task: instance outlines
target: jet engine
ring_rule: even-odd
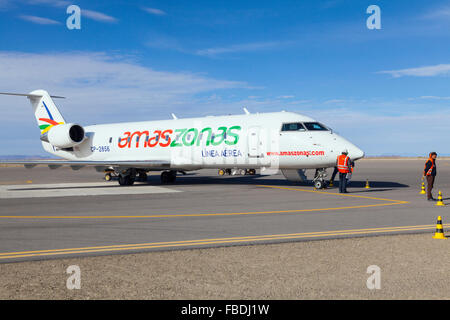
[[[76,124],[61,124],[57,125],[50,129],[46,135],[41,137],[41,140],[49,142],[53,146],[64,149],[65,148],[69,148],[75,146],[79,144],[84,141],[85,135],[85,131],[80,125]]]

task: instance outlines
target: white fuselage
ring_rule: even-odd
[[[45,149],[54,154],[69,160],[101,161],[156,160],[169,161],[171,169],[190,170],[205,168],[264,168],[296,169],[325,168],[335,166],[337,156],[347,148],[350,159],[356,160],[364,156],[363,152],[350,142],[330,130],[314,130],[282,131],[283,124],[296,123],[316,123],[310,118],[293,112],[276,112],[270,113],[236,115],[140,122],[85,126],[86,139],[70,151],[52,148],[47,142],[43,142]]]

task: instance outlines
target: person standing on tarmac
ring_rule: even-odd
[[[348,156],[348,152],[347,150],[343,150],[341,156],[340,154],[337,158],[336,165],[338,169],[339,173],[340,182],[339,185],[339,192],[342,193],[348,193],[346,188],[347,186],[347,175],[352,172],[351,171],[351,161],[349,157]]]
[[[333,170],[333,172],[331,178],[329,182],[330,185],[334,183],[335,177],[339,171],[337,167],[337,165],[336,165]],[[350,164],[351,166],[351,172],[353,172],[353,169],[355,165],[355,162],[353,161],[352,160]],[[351,184],[350,183],[350,180],[348,178],[347,185]]]
[[[432,195],[432,191],[434,184],[435,179],[437,170],[436,169],[436,163],[437,153],[435,152],[431,152],[428,159],[425,164],[424,170],[423,177],[422,179],[426,178],[427,182],[427,200],[429,201],[433,201],[435,200]]]

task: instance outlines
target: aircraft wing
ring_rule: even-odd
[[[165,170],[170,168],[170,162],[163,160],[134,160],[126,161],[128,160],[108,161],[79,161],[57,160],[31,160],[17,161],[14,160],[10,161],[0,161],[0,165],[23,165],[27,168],[32,168],[36,166],[42,165],[46,165],[51,169],[56,169],[63,166],[70,166],[73,170],[77,170],[87,166],[94,167],[98,171],[102,171],[108,168],[142,168],[156,170]]]

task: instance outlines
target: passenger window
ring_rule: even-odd
[[[109,143],[112,143],[112,137],[109,138]]]
[[[305,122],[304,124],[306,128],[310,131],[328,131],[329,129],[325,127],[325,126],[317,122]]]
[[[305,129],[302,123],[286,123],[282,125],[282,131],[305,131]]]

